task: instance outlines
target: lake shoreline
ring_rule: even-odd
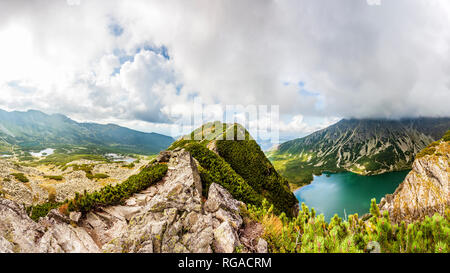
[[[357,175],[367,177],[371,177],[386,174],[388,174],[400,172],[411,171],[411,168],[407,169],[401,170],[395,170],[393,171],[380,173],[368,175],[358,173],[349,171],[334,172],[328,171],[323,171],[322,174],[318,175],[314,175],[313,173],[313,180],[312,180],[306,184],[299,185],[294,183],[290,183],[289,181],[289,185],[291,192],[295,194],[295,192],[303,188],[304,187],[309,185],[313,183],[314,179],[314,177],[319,177],[323,175],[327,175],[343,173],[352,173]]]

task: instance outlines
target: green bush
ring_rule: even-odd
[[[276,213],[285,212],[288,216],[292,216],[292,209],[298,202],[290,189],[288,181],[277,173],[271,162],[267,158],[257,143],[243,127],[237,124],[222,124],[222,129],[216,130],[216,123],[208,123],[190,133],[191,140],[181,139],[174,142],[169,148],[171,150],[178,148],[185,148],[201,165],[200,171],[203,187],[203,195],[206,196],[208,191],[209,185],[214,182],[223,186],[237,199],[247,203],[256,205],[261,204],[263,198],[267,199],[269,203],[274,204],[274,209]],[[208,149],[209,144],[215,144],[218,155],[214,152]],[[229,134],[234,132],[234,140],[225,140]]]
[[[58,181],[62,181],[64,178],[61,176],[44,176],[44,178],[45,178]]]
[[[12,173],[11,175],[17,180],[24,183],[29,182],[29,179],[22,173]]]
[[[128,198],[133,194],[141,191],[161,180],[166,173],[168,168],[167,165],[159,164],[145,167],[139,174],[131,176],[123,182],[114,186],[108,185],[98,191],[91,193],[84,192],[83,194],[76,193],[74,199],[63,202],[50,202],[28,207],[27,211],[31,218],[36,221],[41,217],[46,216],[50,210],[66,205],[68,211],[80,211],[84,213],[101,206],[105,206],[121,204],[124,200]]]
[[[131,169],[135,167],[135,164],[133,163],[129,163],[131,164],[126,164],[122,165],[122,167]]]
[[[40,219],[38,218],[44,217],[47,215],[50,210],[60,207],[63,203],[55,202],[46,202],[48,203],[38,204],[40,205],[31,206],[27,208],[28,215],[29,215],[32,220],[37,221]]]
[[[381,214],[374,199],[372,200],[371,211],[372,217],[366,221],[359,219],[357,214],[349,216],[346,222],[336,215],[327,223],[324,219],[323,214],[316,216],[314,209],[310,210],[304,203],[297,217],[289,218],[283,214],[277,215],[273,213],[273,206],[269,206],[268,202],[264,201],[262,207],[248,205],[248,214],[255,220],[262,223],[264,227],[263,237],[268,243],[270,252],[280,252],[303,253],[309,252],[348,253],[368,252],[369,242],[377,242],[380,246],[381,253],[422,253],[437,252],[448,253],[448,247],[450,243],[450,214],[448,209],[445,216],[436,214],[432,217],[426,217],[424,220],[407,225],[403,222],[397,225],[391,223],[388,213]]]
[[[71,164],[71,165],[64,166],[62,170],[64,171],[65,170],[69,167],[72,167],[73,169],[73,171],[84,171],[88,179],[94,179],[95,177],[92,172],[94,165],[92,164],[80,164],[82,165],[75,164]]]
[[[292,207],[299,202],[291,191],[287,180],[279,175],[269,160],[268,160],[258,144],[253,140],[220,140],[216,142],[218,153],[231,167],[239,175],[258,193],[259,193],[272,204],[274,204],[275,213],[285,212],[288,216],[292,216]]]
[[[190,152],[193,157],[197,160],[202,168],[200,174],[201,175],[204,193],[208,192],[209,185],[214,182],[221,185],[229,191],[235,199],[237,199],[249,204],[260,205],[262,201],[262,196],[257,192],[238,174],[231,167],[225,160],[201,144],[193,142],[184,147],[186,150]]]
[[[448,130],[444,135],[442,139],[444,139],[442,140],[446,142],[450,141],[450,130]]]
[[[98,173],[92,176],[94,177],[92,178],[97,179],[104,179],[109,178],[109,175],[102,173]]]
[[[92,193],[87,193],[86,191],[82,194],[77,193],[74,199],[68,202],[68,211],[79,211],[84,213],[101,206],[117,205],[122,203],[125,199],[129,198],[132,194],[139,192],[159,181],[164,177],[168,169],[167,165],[161,164],[157,164],[144,168],[139,174],[131,176],[125,181],[120,184],[114,186],[108,185],[99,190]]]

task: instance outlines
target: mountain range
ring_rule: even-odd
[[[145,154],[154,154],[168,147],[174,140],[173,138],[165,135],[154,133],[145,133],[112,124],[105,125],[93,123],[79,123],[61,114],[55,114],[49,115],[39,111],[31,110],[24,112],[15,111],[9,112],[0,109],[0,152],[7,153],[15,147],[25,150],[35,150],[48,148],[71,147],[85,147],[108,152],[115,152]]]
[[[344,119],[333,125],[304,137],[283,143],[268,153],[270,159],[281,174],[285,176],[294,184],[304,184],[310,182],[315,174],[326,172],[349,171],[364,175],[372,175],[390,171],[394,171],[410,169],[416,154],[432,142],[442,137],[450,127],[450,118],[412,118],[395,120],[379,119]]]

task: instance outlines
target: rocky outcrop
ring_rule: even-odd
[[[0,199],[0,253],[24,252],[29,253],[48,253],[71,252],[97,252],[101,251],[86,231],[82,228],[76,226],[72,226],[66,216],[60,214],[57,210],[53,210],[49,215],[37,223],[30,219],[22,206],[12,201],[4,199]]]
[[[403,182],[399,186],[393,194],[386,195],[381,201],[379,205],[381,211],[388,211],[393,221],[398,222],[402,221],[411,222],[422,219],[426,216],[432,216],[435,212],[445,215],[445,209],[450,206],[449,189],[449,180],[450,142],[441,141],[437,147],[433,148],[435,152],[418,158],[414,161],[412,169]]]
[[[37,224],[28,217],[23,207],[12,201],[0,198],[0,252],[96,252],[177,253],[187,253],[233,252],[237,248],[245,252],[256,251],[256,243],[258,251],[264,251],[265,241],[254,237],[255,247],[247,247],[249,241],[241,231],[246,229],[240,211],[245,208],[245,204],[232,198],[231,194],[219,184],[212,184],[209,189],[207,201],[202,195],[202,186],[196,163],[189,153],[183,150],[166,152],[156,159],[162,163],[168,164],[168,172],[160,182],[131,197],[122,205],[101,208],[82,216],[78,213],[72,213],[68,216],[62,214],[57,210],[53,210]]]

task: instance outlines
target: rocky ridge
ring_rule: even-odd
[[[139,193],[135,194],[122,205],[101,208],[83,215],[72,211],[69,216],[62,214],[57,210],[53,210],[37,223],[29,218],[23,206],[13,201],[0,198],[0,252],[138,252],[142,253],[175,252],[179,253],[194,252],[232,252],[238,249],[244,252],[267,252],[267,243],[261,238],[262,230],[260,224],[243,218],[242,214],[245,210],[245,204],[232,198],[231,194],[218,184],[212,184],[209,189],[207,201],[202,195],[202,186],[196,162],[186,150],[164,151],[157,159],[158,163],[168,164],[168,172],[160,182]],[[257,232],[248,232],[249,225]]]
[[[437,212],[444,216],[446,208],[450,207],[449,184],[450,164],[450,141],[441,141],[432,148],[430,153],[422,156],[418,156],[412,165],[412,169],[405,179],[399,186],[393,194],[389,194],[382,198],[379,206],[381,211],[388,211],[392,220],[399,222],[403,220],[406,222],[411,222],[422,219],[426,216],[431,216]]]

